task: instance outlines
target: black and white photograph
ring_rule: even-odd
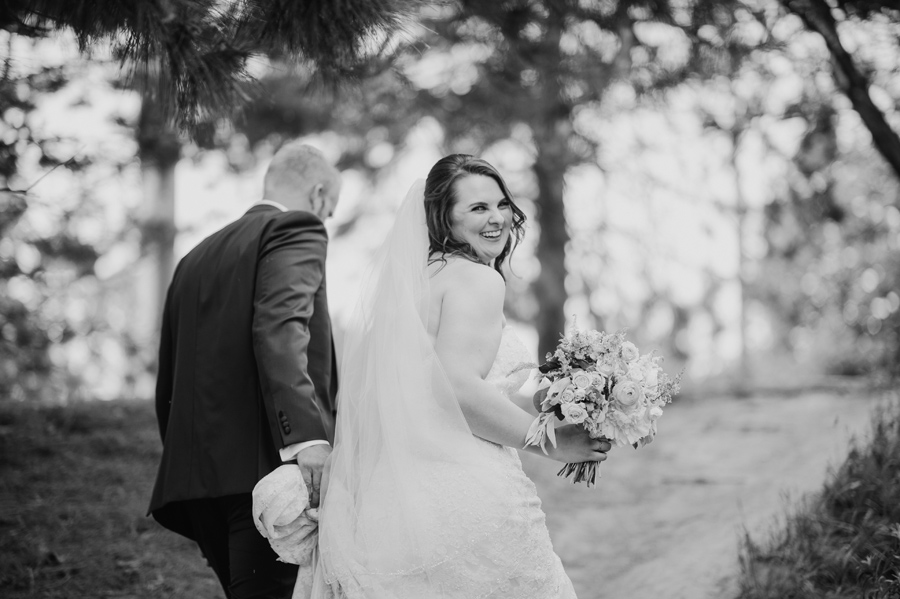
[[[0,597],[24,599],[900,599],[900,3],[872,0],[5,0],[0,7]]]

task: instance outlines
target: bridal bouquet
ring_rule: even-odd
[[[657,422],[664,408],[679,391],[680,375],[671,379],[660,367],[661,358],[650,353],[641,355],[634,344],[626,340],[623,332],[611,334],[600,331],[581,331],[576,328],[562,338],[556,349],[538,369],[543,374],[542,389],[547,388],[546,396],[535,395],[535,405],[540,413],[529,429],[526,445],[540,446],[545,452],[547,439],[556,446],[552,417],[567,423],[584,425],[592,438],[605,440],[616,446],[630,445],[636,448],[650,443],[657,432]],[[587,482],[588,487],[594,486],[599,469],[599,461],[564,465],[558,476],[574,476],[573,482]]]

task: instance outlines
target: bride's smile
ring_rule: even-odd
[[[479,175],[468,175],[456,181],[454,187],[456,201],[452,209],[452,232],[455,238],[471,246],[480,261],[488,265],[500,255],[509,240],[512,221],[512,210],[511,203],[495,180],[490,177]]]

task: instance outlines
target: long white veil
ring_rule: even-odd
[[[486,535],[506,520],[503,514],[493,513],[490,499],[504,492],[503,483],[483,467],[485,442],[474,438],[438,359],[427,331],[429,313],[428,242],[424,203],[424,181],[418,181],[409,191],[396,216],[396,220],[364,279],[359,303],[345,335],[338,401],[338,414],[330,481],[320,516],[319,561],[313,597],[414,597],[421,588],[441,587],[441,564],[453,559],[471,559],[472,547],[483,541],[478,538],[459,539],[459,525]]]

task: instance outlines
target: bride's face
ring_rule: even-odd
[[[454,183],[455,201],[451,211],[452,233],[457,240],[467,243],[472,247],[481,262],[488,264],[501,253],[509,240],[512,217],[511,203],[504,195],[500,187],[493,178],[481,175],[469,175],[459,179]]]

